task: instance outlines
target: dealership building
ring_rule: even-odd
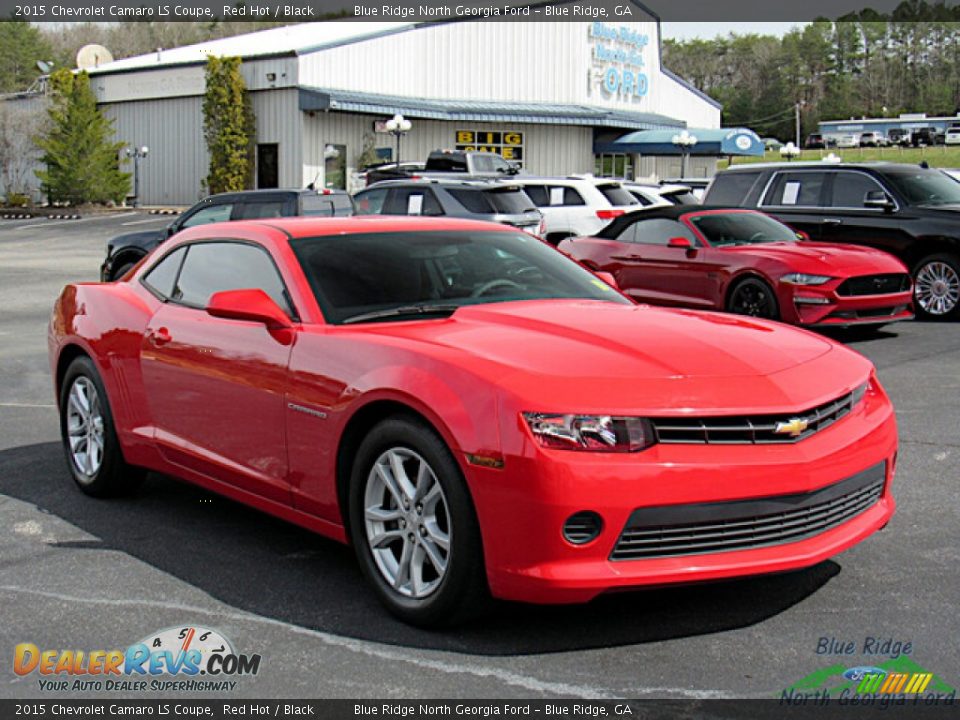
[[[636,142],[619,149],[616,140],[643,131],[714,131],[720,127],[720,106],[661,65],[659,22],[636,6],[629,22],[495,22],[475,20],[435,23],[326,22],[289,26],[125,59],[87,68],[101,108],[114,122],[118,140],[130,146],[149,148],[149,155],[140,162],[140,200],[145,204],[190,204],[202,196],[208,161],[202,125],[205,62],[208,56],[239,56],[257,120],[257,187],[337,187],[354,189],[362,156],[394,160],[397,138],[386,131],[386,121],[399,113],[411,122],[411,129],[400,138],[401,160],[422,160],[435,148],[472,148],[493,150],[521,164],[526,172],[541,175],[592,173],[614,176],[677,177],[682,157],[670,148],[646,155]],[[692,155],[687,175],[703,177],[712,174],[716,157]]]

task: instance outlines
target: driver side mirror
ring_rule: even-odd
[[[881,209],[889,212],[893,210],[895,206],[893,201],[887,193],[883,191],[878,190],[876,191],[869,191],[865,194],[863,204],[865,208]]]
[[[675,248],[687,249],[691,249],[693,246],[691,242],[688,238],[684,237],[673,237],[668,240],[668,247]]]
[[[282,330],[288,330],[292,328],[291,320],[272,298],[261,289],[239,289],[218,292],[211,295],[206,308],[206,312],[213,317],[262,323],[271,331]]]
[[[809,234],[803,231],[795,231],[796,236],[799,241],[810,241],[810,237]]]

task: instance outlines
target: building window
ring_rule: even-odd
[[[594,175],[598,177],[624,178],[630,180],[635,179],[634,160],[633,155],[616,153],[606,153],[604,154],[595,155],[595,164]]]
[[[347,154],[345,145],[327,144],[324,149],[324,184],[325,188],[346,190],[346,168]]]

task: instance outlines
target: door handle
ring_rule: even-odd
[[[828,226],[838,226],[843,224],[843,220],[840,218],[823,218],[822,224]]]
[[[638,254],[628,254],[626,255],[612,255],[609,257],[613,260],[624,261],[630,261],[641,260],[644,258]]]
[[[156,346],[161,346],[170,342],[172,338],[167,329],[168,328],[162,327],[156,330],[152,330],[148,332],[147,338],[152,345]]]

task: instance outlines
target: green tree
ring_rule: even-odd
[[[206,71],[206,89],[203,101],[204,135],[210,158],[208,174],[204,183],[211,194],[248,189],[253,188],[256,127],[252,106],[241,71],[241,59],[237,57],[220,58],[211,56],[208,60]]]
[[[119,169],[120,154],[123,144],[111,141],[114,131],[112,122],[106,119],[97,107],[95,95],[90,87],[88,74],[84,72],[73,73],[61,68],[50,76],[51,104],[48,112],[50,120],[49,130],[34,140],[43,153],[42,159],[47,169],[36,171],[42,189],[51,200],[72,203],[120,201],[126,196],[130,186],[130,174]]]
[[[49,61],[53,55],[49,44],[38,29],[26,21],[1,21],[0,26],[0,92],[5,93],[25,90],[40,73],[36,65],[37,61]]]

